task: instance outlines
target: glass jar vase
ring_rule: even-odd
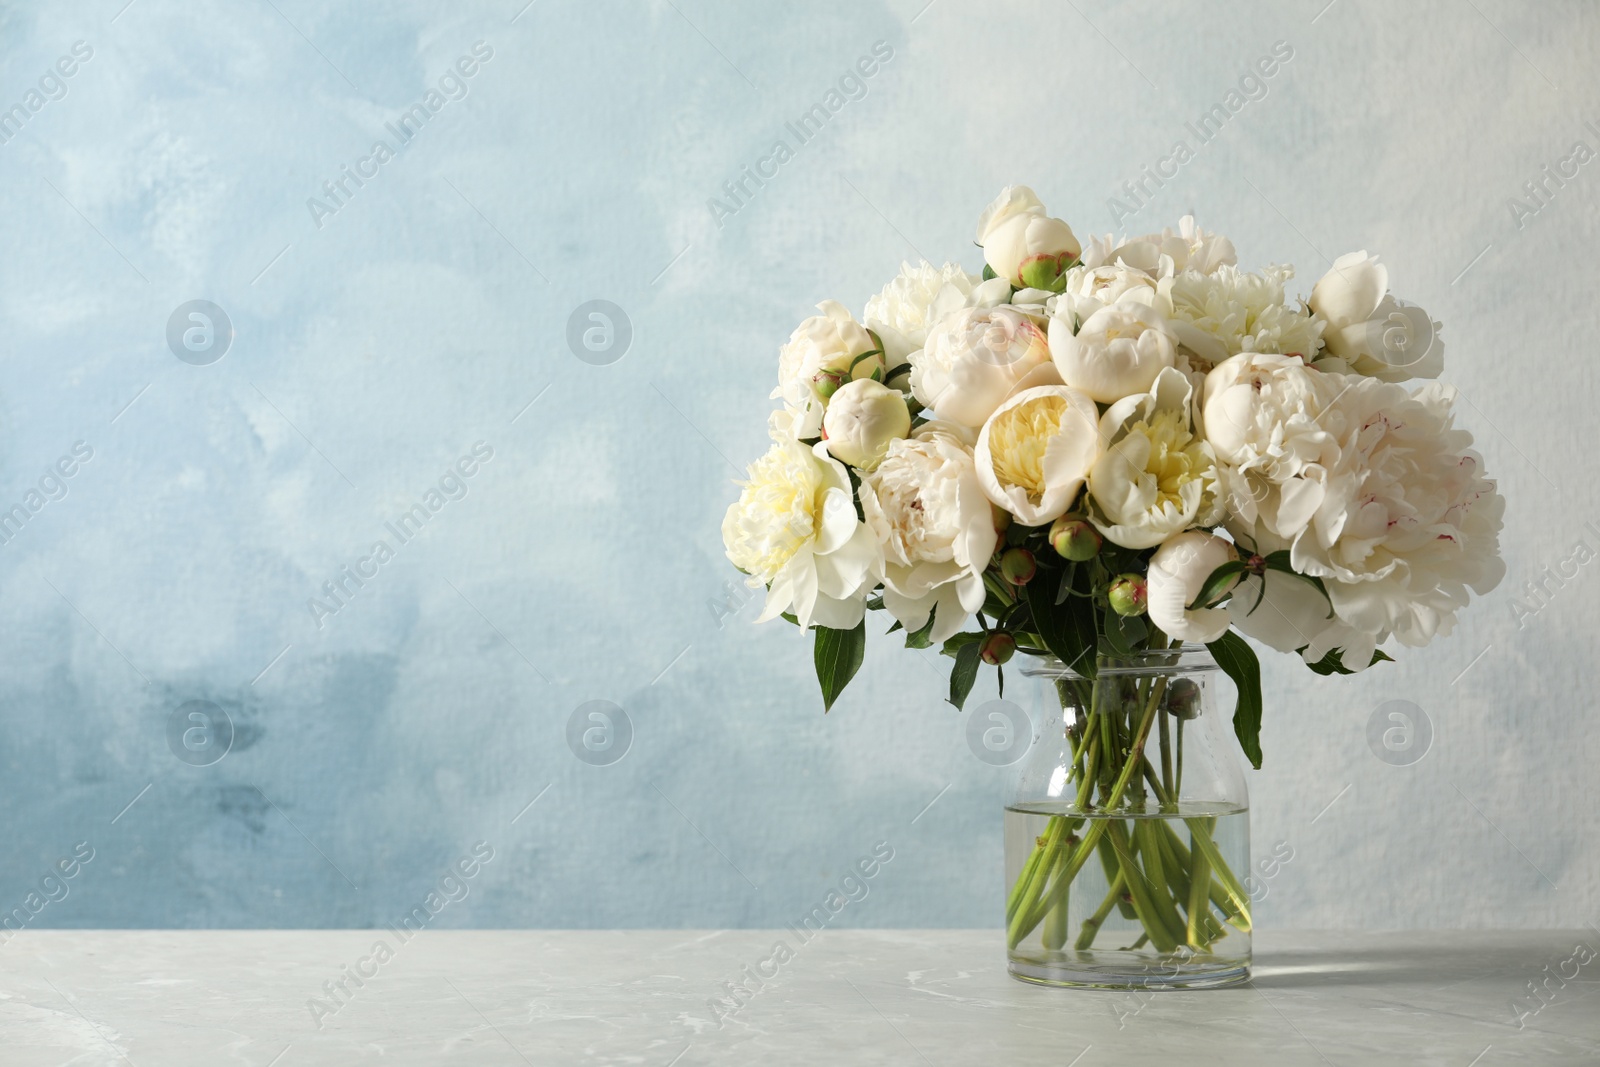
[[[1216,666],[1205,646],[1182,646],[1099,660],[1092,679],[1048,658],[1023,668],[1032,686],[1037,740],[1023,762],[1005,817],[1008,969],[1020,980],[1055,986],[1130,989],[1213,987],[1247,981],[1251,958],[1250,898],[1243,881],[1249,868],[1248,795],[1231,728],[1216,706]]]

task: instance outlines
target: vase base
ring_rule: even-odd
[[[1197,964],[1193,959],[1168,968],[1155,963],[1125,970],[1068,960],[1044,961],[1011,959],[1007,968],[1013,978],[1030,984],[1061,988],[1134,991],[1151,990],[1187,990],[1219,988],[1241,984],[1251,979],[1249,962],[1218,961],[1214,964]]]

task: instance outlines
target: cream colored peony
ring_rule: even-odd
[[[1371,378],[1355,378],[1321,417],[1338,449],[1325,467],[1323,500],[1313,519],[1291,545],[1291,562],[1298,573],[1324,578],[1335,614],[1356,630],[1373,635],[1392,635],[1404,645],[1422,646],[1453,629],[1455,612],[1468,603],[1469,590],[1483,596],[1497,585],[1506,571],[1498,549],[1505,501],[1485,474],[1469,433],[1452,426],[1453,390],[1429,382],[1413,394],[1401,386]]]
[[[1102,450],[1098,424],[1098,411],[1092,399],[1080,391],[1060,384],[1024,388],[1002,403],[982,428],[975,453],[978,478],[988,499],[1030,527],[1049,523],[1069,509]]]
[[[924,262],[915,266],[903,264],[899,274],[866,304],[864,318],[867,326],[876,332],[883,343],[890,369],[905,362],[909,355],[924,345],[928,331],[940,318],[964,306],[982,279],[968,273],[958,265],[947,263],[938,268]]]
[[[1283,450],[1280,464],[1255,468],[1262,499],[1234,508],[1227,526],[1238,542],[1262,554],[1286,548],[1297,574],[1320,579],[1327,595],[1299,576],[1269,573],[1262,607],[1251,612],[1261,579],[1242,583],[1231,608],[1240,630],[1282,649],[1303,649],[1306,660],[1315,662],[1332,649],[1343,649],[1342,665],[1356,671],[1368,666],[1374,646],[1392,636],[1405,645],[1420,646],[1453,629],[1455,613],[1469,601],[1471,592],[1488,593],[1504,576],[1498,541],[1505,502],[1484,475],[1469,434],[1452,426],[1450,390],[1430,383],[1413,394],[1402,386],[1367,377],[1334,375],[1320,384],[1316,428],[1297,435],[1304,448]]]
[[[1300,652],[1307,663],[1318,663],[1331,651],[1339,650],[1342,666],[1357,672],[1370,665],[1380,634],[1359,632],[1332,612],[1328,598],[1303,576],[1269,570],[1261,576],[1244,574],[1225,608],[1232,625],[1242,633],[1282,653]],[[1265,595],[1260,589],[1265,581]]]
[[[1341,256],[1313,289],[1309,303],[1313,312],[1327,323],[1322,335],[1328,369],[1340,369],[1393,382],[1417,378],[1436,378],[1443,370],[1444,343],[1436,336],[1439,325],[1421,308],[1402,304],[1388,293],[1388,274],[1386,268],[1363,250]]]
[[[1144,303],[1153,307],[1161,307],[1165,304],[1157,278],[1142,270],[1116,263],[1092,267],[1077,265],[1066,272],[1063,292],[1070,306],[1085,318],[1100,306],[1121,301]]]
[[[1082,264],[1091,267],[1110,265],[1136,269],[1158,280],[1165,280],[1185,271],[1211,274],[1221,267],[1237,265],[1233,243],[1223,235],[1203,230],[1196,225],[1193,216],[1183,216],[1177,231],[1167,228],[1160,233],[1118,240],[1109,234],[1100,237],[1090,236],[1081,251]]]
[[[912,354],[911,386],[914,397],[940,417],[977,431],[1027,373],[1050,360],[1050,349],[1044,333],[1024,311],[1008,306],[965,308],[941,319],[929,333],[923,350]]]
[[[1127,397],[1111,405],[1098,423],[1105,452],[1089,471],[1090,521],[1111,542],[1132,549],[1152,548],[1191,526],[1213,526],[1222,520],[1224,513],[1212,447],[1195,435],[1191,420],[1192,388],[1189,378],[1175,368],[1162,369],[1149,393]]]
[[[1204,434],[1221,466],[1222,493],[1230,516],[1230,530],[1238,523],[1247,531],[1265,531],[1287,544],[1301,532],[1323,502],[1327,465],[1337,458],[1338,446],[1320,419],[1347,380],[1341,376],[1322,374],[1294,356],[1242,352],[1218,365],[1206,375],[1201,406]]]
[[[1272,266],[1259,273],[1238,271],[1237,267],[1222,265],[1209,274],[1191,270],[1174,276],[1170,291],[1172,328],[1185,348],[1210,365],[1242,352],[1283,353],[1311,358],[1317,350],[1324,323],[1304,310],[1284,305],[1284,282],[1293,277],[1292,267]]]
[[[721,528],[728,558],[749,576],[751,588],[769,587],[761,622],[792,611],[803,628],[815,624],[844,629],[853,628],[864,616],[866,595],[880,582],[883,567],[881,546],[869,528],[858,520],[846,469],[828,454],[822,442],[809,448],[795,438],[782,412],[774,419],[772,448],[750,466],[738,500],[728,508]]]
[[[817,375],[827,372],[845,381],[857,378],[869,378],[875,369],[881,374],[886,370],[881,354],[856,362],[857,356],[877,350],[877,346],[866,328],[857,322],[846,308],[834,301],[824,301],[817,306],[822,314],[810,317],[800,324],[780,351],[779,383],[771,395],[771,399],[782,399],[795,416],[793,427],[796,438],[814,438],[820,431],[827,396],[818,391]]]
[[[1048,328],[1049,349],[1063,381],[1098,402],[1109,403],[1149,390],[1160,371],[1175,364],[1175,338],[1165,319],[1149,305],[1129,299],[1101,307],[1079,321],[1074,308],[1059,301]]]
[[[982,574],[997,546],[991,506],[978,480],[973,454],[959,427],[930,421],[910,438],[891,441],[887,456],[874,472],[863,475],[859,494],[865,521],[885,553],[884,605],[909,632],[919,630],[935,615],[931,639],[938,643],[964,628],[966,621],[983,606],[986,595]]]

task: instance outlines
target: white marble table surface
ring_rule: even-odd
[[[1600,943],[1594,932],[1261,933],[1252,984],[1227,990],[1128,994],[1040,989],[1007,977],[997,930],[829,931],[802,945],[790,931],[427,931],[403,943],[388,931],[23,931],[0,950],[0,1065],[130,1064],[134,1067],[293,1067],[304,1064],[749,1064],[1070,1065],[1146,1064],[1203,1065],[1394,1064],[1488,1067],[1503,1063],[1600,1064],[1600,959],[1586,958]],[[781,937],[794,951],[732,1014],[713,1022],[710,1004],[747,967],[767,966]],[[368,954],[381,938],[394,954],[383,962]],[[347,992],[330,997],[323,985],[343,979]],[[358,987],[345,970],[370,974]]]

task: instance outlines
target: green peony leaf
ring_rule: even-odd
[[[1035,630],[1050,651],[1065,664],[1087,677],[1095,675],[1098,635],[1094,608],[1090,598],[1083,596],[1069,596],[1061,603],[1056,603],[1056,584],[1046,579],[1046,572],[1042,571],[1022,589],[1030,606]],[[1089,575],[1081,568],[1075,575],[1075,583],[1086,584]]]
[[[816,672],[827,712],[859,669],[864,659],[865,637],[865,619],[851,630],[840,630],[822,626],[815,627],[814,658]]]
[[[1246,640],[1230,629],[1216,640],[1207,645],[1219,666],[1235,683],[1238,693],[1233,719],[1234,730],[1244,752],[1254,768],[1260,769],[1263,759],[1259,739],[1262,711],[1262,696],[1259,661]]]
[[[951,671],[949,700],[958,710],[962,709],[965,700],[971,691],[977,675],[980,662],[980,642],[972,641],[961,646],[955,653],[955,663]]]
[[[1231,560],[1220,565],[1208,576],[1194,600],[1187,606],[1187,610],[1196,610],[1214,606],[1228,588],[1248,567],[1243,561]]]

